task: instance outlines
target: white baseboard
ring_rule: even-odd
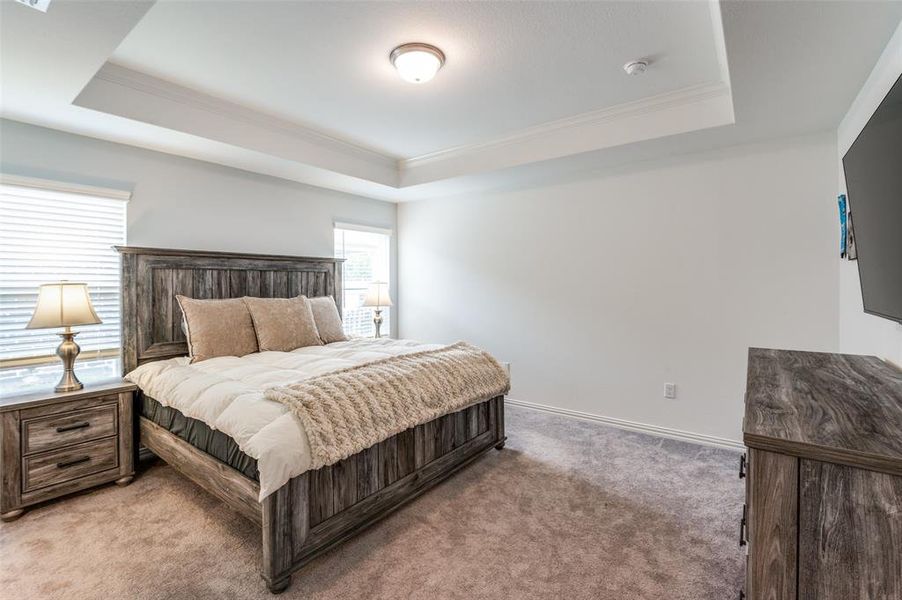
[[[506,398],[505,403],[535,410],[609,425],[626,430],[635,431],[667,438],[735,450],[744,450],[745,446],[742,442],[714,436],[636,422],[541,404]]]

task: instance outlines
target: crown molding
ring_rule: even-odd
[[[259,159],[281,160],[396,189],[401,189],[452,178],[521,165],[732,123],[734,119],[730,86],[723,82],[697,85],[541,124],[484,142],[460,146],[410,158],[397,158],[268,114],[115,64],[105,63],[74,101],[76,105],[230,145],[259,155]]]
[[[112,63],[108,62],[94,75],[96,79],[115,84],[237,121],[293,137],[306,142],[330,147],[380,166],[396,166],[398,158],[390,156],[368,147],[277,117],[210,95]]]
[[[730,96],[730,87],[721,82],[693,86],[564,118],[548,122],[521,130],[515,133],[484,142],[459,146],[397,161],[401,169],[409,169],[442,161],[485,151],[502,150],[506,147],[532,142],[551,134],[614,122],[619,120],[638,117],[666,109],[693,104],[706,100]]]
[[[708,0],[709,13],[711,22],[715,52],[717,58],[720,75],[720,80],[729,87],[732,87],[726,44],[720,0]]]
[[[482,143],[467,145],[399,161],[400,188],[404,188],[464,176],[509,168],[714,127],[733,124],[735,120],[730,87],[722,82],[697,85],[549,122]]]

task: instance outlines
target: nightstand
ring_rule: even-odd
[[[120,379],[102,384],[86,385],[82,390],[64,393],[50,392],[0,398],[0,519],[8,521],[19,517],[28,506],[113,481],[120,485],[127,485],[134,477],[134,443],[133,394],[137,387]]]

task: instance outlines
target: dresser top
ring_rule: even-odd
[[[120,378],[116,378],[107,381],[90,384],[85,384],[83,389],[77,391],[56,393],[49,385],[47,391],[15,395],[8,395],[0,396],[0,412],[4,412],[74,400],[136,390],[137,386],[130,382]]]
[[[902,370],[874,356],[865,356],[752,348],[749,352],[747,388],[744,425],[744,442],[749,447],[895,474],[902,475]]]

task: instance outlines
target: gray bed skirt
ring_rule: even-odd
[[[212,429],[202,421],[188,417],[176,409],[164,406],[154,399],[139,392],[137,396],[139,414],[166,429],[191,445],[235,469],[248,478],[258,481],[257,461],[241,451],[234,439],[220,431]]]

